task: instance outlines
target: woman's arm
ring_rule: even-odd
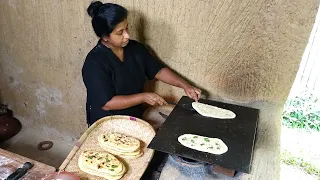
[[[105,104],[102,108],[102,109],[106,111],[113,110],[119,110],[129,108],[143,103],[147,103],[153,106],[160,105],[166,105],[167,103],[163,98],[158,95],[154,93],[138,93],[140,94],[126,95],[121,95],[115,96]]]
[[[174,86],[182,88],[188,96],[196,101],[198,101],[201,95],[201,90],[192,86],[189,84],[179,76],[168,68],[163,68],[156,74],[155,78],[161,81]]]

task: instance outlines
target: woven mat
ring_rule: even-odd
[[[85,179],[86,180],[101,180],[105,179],[100,177],[91,175],[81,171],[78,166],[78,160],[79,156],[83,151],[87,150],[91,150],[104,151],[99,145],[97,138],[101,134],[107,132],[116,132],[134,137],[141,140],[142,144],[143,156],[136,159],[129,160],[125,159],[125,160],[118,157],[124,164],[127,168],[127,173],[120,179],[127,180],[131,180],[140,179],[152,158],[155,151],[146,147],[151,141],[155,135],[155,132],[151,125],[144,121],[139,119],[127,116],[110,116],[101,119],[92,125],[81,137],[77,144],[62,164],[59,169],[64,170],[69,172],[73,172],[81,178],[81,180]]]

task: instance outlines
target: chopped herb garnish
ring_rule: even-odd
[[[210,142],[209,138],[205,138],[203,139],[207,142]]]
[[[119,167],[117,165],[113,165],[110,167],[114,168]]]
[[[198,136],[194,136],[193,138],[198,138]]]
[[[210,148],[209,146],[209,149],[213,149],[212,145]]]
[[[93,159],[93,156],[87,156],[87,158],[92,159]]]
[[[111,169],[111,171],[114,171],[114,169]]]
[[[203,146],[205,144],[203,143],[199,145]]]
[[[196,141],[192,140],[190,141],[193,143]]]
[[[186,138],[182,138],[183,141],[188,140]]]

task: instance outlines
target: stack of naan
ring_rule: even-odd
[[[98,176],[103,177],[110,180],[116,180],[121,178],[125,174],[127,170],[121,161],[117,159],[114,155],[127,159],[134,159],[139,157],[143,155],[143,150],[142,152],[140,142],[138,139],[115,132],[111,132],[107,133],[102,133],[98,138],[99,145],[106,151],[97,151],[91,150],[82,152],[78,160],[78,165],[81,170],[89,174]]]
[[[108,132],[110,133],[105,133],[100,135],[98,138],[99,145],[105,150],[110,153],[121,157],[127,159],[134,159],[139,157],[143,155],[143,151],[141,151],[141,145],[139,140],[135,138],[129,136],[114,132]]]
[[[119,179],[124,175],[126,171],[126,167],[115,157],[111,154],[107,152],[96,151],[90,150],[91,151],[86,151],[82,152],[79,158],[78,163],[79,168],[83,171],[89,174],[98,176],[103,177],[109,180],[115,180]]]

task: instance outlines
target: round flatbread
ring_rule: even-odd
[[[215,118],[222,119],[232,119],[236,117],[236,114],[233,112],[229,110],[220,108],[215,106],[210,105],[198,102],[194,102],[193,101],[192,106],[197,112],[203,116]]]
[[[184,146],[198,151],[205,152],[218,155],[222,154],[228,151],[228,147],[226,145],[221,139],[215,138],[211,138],[197,135],[191,134],[184,134],[178,137],[178,141]]]

